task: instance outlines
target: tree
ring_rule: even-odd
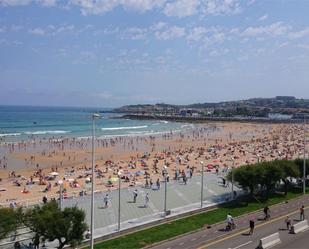
[[[296,178],[300,176],[299,168],[298,167],[294,162],[295,161],[281,160],[276,160],[271,163],[278,165],[282,170],[283,171],[282,180],[284,184],[284,191],[286,196],[287,194],[287,193],[290,183],[291,185],[290,178]]]
[[[260,167],[262,175],[261,182],[260,182],[262,186],[264,186],[266,189],[266,198],[268,198],[270,192],[275,189],[276,184],[283,178],[283,170],[276,164],[272,162],[262,162],[264,163],[260,163],[258,167]]]
[[[245,189],[249,190],[251,195],[258,189],[260,175],[260,171],[258,166],[256,165],[247,165],[235,169],[233,170],[234,176],[234,181],[238,182],[240,186],[244,189]],[[231,180],[231,171],[228,176],[228,179]]]
[[[300,174],[301,177],[303,177],[303,164],[304,160],[299,158],[297,159],[295,159],[294,162],[298,167]],[[308,176],[309,174],[309,161],[307,158],[306,160],[306,176]]]
[[[20,223],[21,222],[20,217],[21,212],[20,209],[6,208],[0,208],[0,239],[2,239],[6,237],[9,234],[16,231]]]
[[[42,206],[37,206],[30,210],[26,211],[24,221],[25,225],[29,227],[34,233],[34,241],[38,243],[40,240],[45,241],[47,240],[50,241],[58,240],[58,248],[63,248],[67,244],[73,247],[78,244],[83,240],[83,235],[87,228],[87,224],[85,222],[85,215],[84,211],[77,208],[78,207],[65,208],[62,212],[55,201],[51,201],[46,204]]]

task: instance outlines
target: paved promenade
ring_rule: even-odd
[[[132,187],[121,189],[121,229],[124,229],[151,222],[163,218],[164,202],[164,189],[165,183],[161,182],[160,190],[147,189],[143,187]],[[195,174],[185,185],[182,180],[178,181],[171,180],[167,185],[167,210],[171,210],[171,216],[198,209],[200,208],[201,188],[201,175]],[[118,231],[118,190],[95,194],[95,237],[97,237]],[[222,183],[222,177],[213,173],[208,172],[204,174],[204,190],[203,207],[210,206],[229,200],[231,197],[231,183],[224,187]],[[86,211],[87,221],[90,225],[90,210],[91,196],[86,196],[75,199],[63,200],[63,207],[76,205]],[[107,208],[105,208],[104,197],[107,192],[110,197]],[[136,203],[133,203],[133,192],[136,188],[138,192]],[[144,207],[146,193],[149,193],[149,200],[148,207]],[[241,191],[234,185],[234,188],[240,195]]]
[[[120,226],[121,230],[138,226],[164,219],[164,208],[165,182],[160,182],[160,189],[155,190],[142,187],[143,186],[124,188],[120,190],[121,215],[121,221]],[[201,175],[198,173],[188,180],[186,185],[182,180],[176,181],[171,179],[167,184],[167,210],[171,210],[169,217],[200,209],[201,195]],[[95,193],[95,214],[94,223],[95,229],[94,236],[95,238],[118,232],[118,190],[111,190],[113,191]],[[204,177],[204,190],[203,207],[209,207],[227,201],[232,197],[231,184],[227,182],[226,186],[223,186],[222,175],[209,172],[205,172]],[[62,207],[77,206],[85,210],[87,223],[90,224],[91,195],[70,199],[64,199],[62,203]],[[26,244],[30,242],[29,238],[30,234],[26,233],[16,237],[16,240],[12,241],[12,238],[1,241],[0,248],[5,249],[10,248],[14,241],[21,240]],[[149,200],[148,207],[144,207],[146,193],[149,193]],[[105,207],[104,198],[107,193],[109,196],[108,203],[108,207]],[[133,193],[136,189],[138,194],[135,204],[133,201]],[[234,189],[239,195],[243,192],[234,185]],[[57,245],[53,243],[48,243],[47,248],[53,248]],[[2,247],[1,244],[11,241],[11,244]],[[19,231],[20,234],[26,231]],[[113,183],[117,186],[118,182]]]

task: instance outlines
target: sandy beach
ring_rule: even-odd
[[[200,173],[202,160],[206,171],[227,170],[233,166],[238,167],[242,165],[256,163],[263,160],[286,159],[302,157],[303,149],[303,126],[299,124],[284,124],[214,122],[190,127],[184,132],[172,132],[155,136],[145,136],[119,137],[96,140],[96,172],[95,187],[96,191],[105,191],[109,189],[117,188],[118,172],[121,170],[122,186],[149,185],[154,184],[163,178],[162,173],[163,167],[167,166],[168,175],[172,179],[176,177],[186,177],[192,174]],[[58,198],[60,185],[63,184],[64,198],[70,198],[89,193],[91,182],[91,142],[90,138],[82,139],[69,138],[55,139],[42,139],[34,138],[23,142],[9,143],[2,142],[0,146],[0,205],[8,205],[13,202],[19,205],[28,205],[42,201],[43,195],[49,198]]]

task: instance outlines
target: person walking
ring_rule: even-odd
[[[104,201],[104,208],[107,208],[108,206],[109,199],[109,195],[107,194],[106,194],[103,201]]]
[[[147,193],[146,192],[145,201],[144,207],[148,207],[149,199],[149,194]]]
[[[291,220],[289,216],[287,216],[285,220],[286,226],[287,226],[287,230],[290,230],[291,228]]]
[[[186,186],[187,184],[187,177],[184,173],[183,175],[183,181]]]
[[[133,203],[136,203],[136,198],[137,200],[138,192],[136,188],[133,192]]]
[[[305,219],[304,206],[303,204],[300,209],[300,220],[304,220]]]
[[[157,191],[158,190],[160,190],[160,182],[159,177],[156,182]]]
[[[226,182],[225,178],[222,178],[222,183],[225,188],[226,186]]]
[[[249,222],[249,225],[250,229],[249,234],[252,235],[254,231],[255,223],[253,219],[252,218]]]
[[[263,210],[264,214],[264,220],[265,220],[269,218],[270,218],[270,214],[269,213],[270,211],[268,206],[265,206]]]

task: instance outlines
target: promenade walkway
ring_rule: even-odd
[[[154,190],[141,187],[132,187],[121,189],[120,195],[121,211],[121,230],[162,219],[164,215],[164,187],[165,183],[161,181],[159,190]],[[201,199],[201,175],[195,174],[185,185],[182,180],[178,181],[171,180],[167,185],[167,210],[171,210],[171,216],[176,215],[190,211],[199,209]],[[98,237],[118,231],[118,190],[109,191],[109,192],[99,193],[95,193],[95,221],[94,219],[95,232],[94,237]],[[231,196],[231,182],[227,186],[223,186],[222,181],[222,177],[213,173],[208,172],[204,174],[204,192],[203,207],[212,206],[230,200]],[[89,225],[90,223],[90,212],[91,196],[85,196],[75,199],[63,200],[63,207],[74,206],[76,205],[86,211],[86,218]],[[148,207],[144,207],[146,193],[150,194]],[[133,203],[133,192],[136,188],[138,192],[136,203]],[[104,198],[107,193],[109,196],[108,207],[105,208]],[[238,195],[241,194],[241,190],[234,186],[234,190],[236,190]]]
[[[145,188],[141,186],[125,188],[122,188],[120,192],[121,214],[120,226],[121,230],[143,225],[152,222],[164,219],[164,208],[165,182],[160,182],[160,189],[156,190]],[[181,179],[180,181],[170,180],[167,184],[167,210],[171,211],[169,217],[200,209],[201,197],[201,176],[198,172],[190,180],[189,177],[186,185]],[[95,238],[115,233],[118,233],[118,195],[119,193],[117,189],[111,191],[95,193],[94,224],[95,228],[94,235]],[[231,183],[226,182],[226,186],[223,185],[222,176],[211,172],[205,172],[204,177],[204,190],[203,207],[210,207],[223,202],[230,200],[232,196],[232,188]],[[62,202],[62,208],[76,206],[86,211],[86,222],[90,225],[91,195],[86,196],[70,199],[64,199]],[[19,231],[22,235],[17,237],[13,242],[11,237],[0,243],[0,249],[10,248],[13,243],[21,239],[26,244],[29,242],[30,234],[24,233],[26,231]],[[148,207],[144,207],[146,193],[149,193],[149,200]],[[135,203],[133,203],[133,191],[137,189],[138,195]],[[104,198],[108,194],[109,196],[108,207],[105,207]],[[234,185],[234,189],[239,196],[243,191]],[[56,245],[53,243],[48,243],[47,248],[52,248]],[[1,244],[8,242],[12,243],[1,247]],[[117,186],[118,182],[113,183]]]

